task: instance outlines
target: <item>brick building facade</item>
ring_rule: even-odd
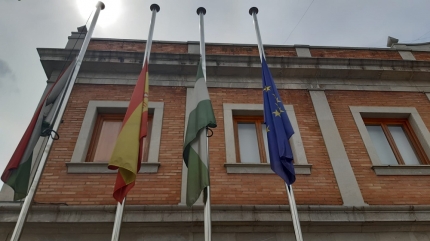
[[[297,177],[294,187],[297,205],[305,240],[430,240],[430,133],[430,52],[429,45],[408,45],[395,43],[389,48],[361,48],[296,46],[265,46],[266,56],[285,107],[296,133],[291,140],[294,154]],[[107,169],[107,162],[93,161],[90,154],[97,147],[93,142],[100,133],[96,131],[101,116],[120,115],[125,111],[142,64],[145,41],[102,39],[92,39],[89,46],[59,129],[60,139],[54,142],[34,202],[23,236],[23,240],[106,240],[110,238],[116,208],[112,193],[116,175]],[[208,87],[218,125],[209,141],[209,148],[214,240],[295,240],[284,184],[259,157],[254,161],[241,159],[245,143],[240,125],[262,116],[261,73],[257,45],[206,44]],[[192,209],[185,206],[185,190],[186,174],[183,168],[182,149],[188,104],[187,99],[192,92],[199,58],[198,42],[160,42],[153,42],[149,71],[150,85],[149,110],[152,120],[148,154],[137,177],[137,184],[128,195],[121,240],[203,240],[203,211],[201,199]],[[77,35],[73,32],[65,49],[38,48],[43,67],[48,77],[48,85],[56,79],[69,54]],[[0,195],[0,240],[8,240],[18,217],[20,202],[11,202],[11,193],[5,185]],[[396,159],[387,159],[384,153],[387,142]],[[41,151],[36,148],[34,159],[40,157]],[[378,142],[381,133],[385,133],[386,140]],[[47,139],[40,138],[38,149]]]

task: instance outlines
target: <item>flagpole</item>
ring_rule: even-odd
[[[152,10],[152,15],[151,19],[149,32],[148,37],[146,44],[144,56],[143,66],[144,66],[146,61],[150,61],[149,60],[152,44],[153,33],[155,24],[156,16],[157,12],[161,11],[160,10],[160,8],[158,4],[152,4],[150,7],[151,12]]]
[[[54,124],[52,130],[57,132],[68,101],[80,67],[87,48],[96,24],[100,11],[106,7],[100,0],[96,5],[96,10],[92,21],[89,29],[77,58],[76,63],[72,76],[69,81],[66,85],[66,89],[63,93],[62,99],[62,104],[57,106]],[[35,175],[27,195],[21,209],[16,225],[10,240],[13,241],[17,241],[19,240],[33,200],[43,171],[54,139],[51,136],[48,140],[46,145]]]
[[[258,47],[260,59],[262,61],[263,56],[265,58],[264,48],[262,43],[259,26],[258,21],[256,14],[258,13],[258,8],[254,7],[251,7],[249,11],[250,15],[252,15],[253,19],[254,26],[256,33],[257,37]]]
[[[206,13],[206,9],[203,7],[199,7],[197,10],[197,14],[199,15],[200,23],[199,21],[200,37],[200,51],[202,62],[202,68],[205,81],[206,83],[206,63],[205,48],[204,25],[204,16]],[[205,241],[211,241],[211,205],[210,198],[211,200],[210,191],[210,186],[205,187],[206,195],[206,200],[204,204],[204,225]],[[206,141],[207,166],[208,171],[210,170],[209,159],[208,137],[207,136]],[[206,131],[206,137],[207,135],[207,129]]]
[[[299,241],[303,241],[300,225],[300,222],[298,216],[297,209],[294,197],[293,190],[292,186],[287,184],[286,185],[286,189],[288,197],[290,207],[290,211],[295,232],[296,240]],[[253,21],[257,37],[258,47],[261,62],[263,58],[265,58],[264,48],[262,43],[259,26],[257,16],[256,16],[258,12],[258,8],[254,7],[253,7],[249,9],[249,14],[253,17]]]
[[[302,241],[303,241],[302,233],[299,218],[296,204],[293,190],[292,185],[287,185],[289,184],[285,183],[286,187],[286,189],[290,205],[290,208],[290,212],[293,213],[294,212],[296,224],[295,229],[296,234],[300,235],[299,236],[299,240]],[[293,208],[291,208],[291,207],[295,207]]]
[[[126,201],[126,197],[124,197],[122,204],[119,202],[118,201],[116,212],[113,229],[111,241],[118,241],[120,236],[121,227],[123,216],[125,203]]]
[[[143,62],[143,66],[145,66],[145,62],[149,61],[151,47],[152,45],[153,32],[155,24],[156,14],[160,11],[160,7],[156,4],[152,4],[150,7],[152,14],[150,25],[150,27],[145,49]],[[120,236],[121,227],[123,216],[126,199],[126,197],[125,196],[121,204],[119,201],[117,204],[116,214],[115,217],[114,224],[111,241],[118,241]]]

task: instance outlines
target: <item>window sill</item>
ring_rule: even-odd
[[[270,164],[266,163],[252,164],[254,163],[225,163],[224,166],[226,167],[227,173],[248,173],[269,174],[274,174],[270,167]],[[311,169],[312,165],[308,164],[297,164],[299,165],[294,165],[296,174],[306,175],[310,175],[311,173]]]
[[[107,168],[107,163],[96,163],[88,162],[78,163],[72,162],[68,162],[66,163],[67,169],[67,173],[79,173],[84,174],[89,173],[108,174],[117,173],[117,170],[111,170]],[[160,165],[160,163],[150,163],[144,162],[146,163],[142,163],[139,173],[157,173]]]
[[[383,165],[379,166],[372,166],[372,169],[375,171],[376,175],[430,175],[430,165],[404,165],[392,166],[386,165]]]

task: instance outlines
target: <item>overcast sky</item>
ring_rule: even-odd
[[[160,5],[161,9],[157,16],[153,40],[186,41],[199,41],[197,7],[203,6],[208,10],[205,18],[206,42],[255,44],[256,40],[251,16],[247,13],[250,7],[255,6],[260,10],[258,15],[263,43],[282,45],[304,44],[322,46],[386,47],[387,35],[399,38],[401,42],[430,42],[430,0],[272,0],[219,0],[215,1],[203,0],[105,0],[106,9],[102,11],[93,37],[133,39],[146,39],[148,33],[150,14],[149,5],[155,2]],[[0,0],[0,171],[2,172],[27,126],[35,109],[46,83],[46,78],[35,48],[64,48],[71,31],[75,31],[77,27],[85,24],[93,8],[86,3],[92,0]]]

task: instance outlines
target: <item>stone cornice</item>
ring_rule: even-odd
[[[430,232],[430,206],[426,205],[405,206],[401,205],[387,206],[378,205],[374,206],[352,207],[338,206],[298,205],[299,220],[304,224],[331,224],[342,223],[342,225],[354,225],[368,223],[405,223],[426,224]],[[43,222],[66,223],[82,222],[93,223],[113,222],[115,214],[115,205],[99,206],[83,206],[42,205],[38,204],[32,207],[28,222],[33,223]],[[291,221],[291,215],[289,215],[289,206],[285,205],[212,205],[212,219],[214,223],[223,224],[233,224],[239,222],[247,222],[259,225]],[[190,207],[173,205],[157,206],[136,205],[134,206],[126,206],[124,216],[124,222],[129,223],[137,222],[150,223],[182,223],[203,221],[203,206]],[[20,205],[16,203],[0,203],[0,223],[10,223],[16,222],[20,209]]]
[[[291,57],[268,57],[268,63],[274,77],[279,78],[327,78],[386,80],[406,80],[411,81],[428,80],[430,76],[430,62],[424,61],[389,60],[367,59],[321,58]],[[144,53],[131,52],[87,51],[81,69],[83,71],[96,72],[139,73]],[[254,77],[262,75],[258,56],[250,56],[207,55],[207,74],[214,76],[223,76]],[[156,74],[187,75],[194,75],[199,56],[195,54],[178,54],[152,53],[150,63],[151,73]],[[71,51],[60,49],[38,49],[42,64],[47,75],[50,76],[53,70],[60,70]],[[75,50],[72,55],[78,54]]]

